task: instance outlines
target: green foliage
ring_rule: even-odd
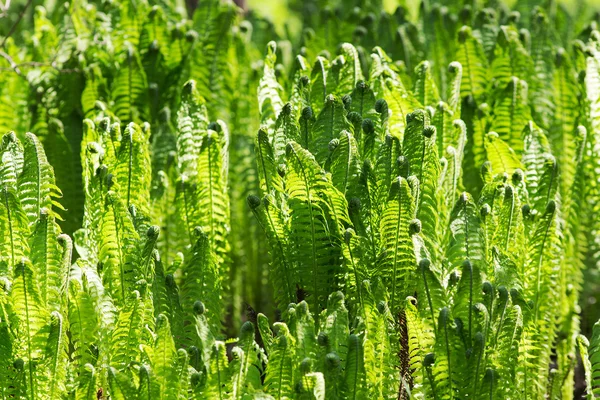
[[[67,4],[48,1],[11,5],[12,28],[0,27],[0,127],[5,130],[0,149],[0,398],[5,399],[366,399],[565,399],[600,396],[600,328],[588,322],[600,316],[590,306],[597,296],[599,248],[600,34],[587,13],[570,14],[562,5],[518,1],[513,10],[496,2],[461,5],[455,2],[406,2],[390,15],[379,1],[289,1],[290,11],[299,15],[301,29],[278,30],[253,10],[242,10],[229,1],[174,2],[143,0],[116,2],[75,0]]]

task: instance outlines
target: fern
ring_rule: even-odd
[[[0,32],[0,127],[6,130],[0,148],[0,397],[36,399],[343,399],[566,399],[598,396],[598,329],[588,322],[597,318],[599,238],[598,161],[600,34],[583,0],[576,12],[558,4],[533,2],[471,4],[403,2],[392,14],[381,0],[341,2],[289,1],[274,18],[243,2],[102,2],[75,0],[66,5],[44,2],[0,6],[8,24]]]
[[[123,123],[144,121],[147,117],[147,105],[143,100],[146,95],[147,87],[146,76],[141,63],[139,56],[134,48],[130,45],[125,48],[121,61],[122,67],[113,84],[112,97],[114,104],[115,114]]]

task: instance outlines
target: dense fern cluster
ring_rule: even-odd
[[[299,56],[297,77],[288,102],[284,106],[271,73],[265,73],[259,92],[263,129],[258,134],[256,148],[263,198],[250,197],[248,201],[267,233],[273,258],[271,273],[280,292],[280,303],[293,301],[296,286],[306,290],[312,310],[326,307],[326,289],[344,290],[354,318],[354,333],[363,337],[364,347],[381,336],[370,330],[364,314],[363,281],[381,282],[387,293],[382,295],[394,319],[389,322],[397,331],[387,337],[403,379],[399,392],[417,397],[434,398],[444,397],[543,398],[548,392],[572,393],[573,356],[577,324],[575,305],[581,281],[580,256],[583,238],[576,234],[580,216],[585,215],[580,203],[560,200],[584,197],[586,128],[573,125],[572,144],[576,145],[573,172],[561,174],[544,130],[534,123],[523,90],[525,82],[503,74],[487,77],[486,59],[463,53],[458,58],[469,59],[477,68],[465,68],[453,61],[446,72],[447,93],[442,101],[428,60],[416,66],[412,91],[406,88],[399,72],[381,49],[374,49],[366,84],[356,48],[346,43],[331,63],[320,57],[311,73],[300,68],[308,64]],[[472,87],[490,85],[490,80],[499,88],[490,95],[491,110],[487,114],[474,112],[477,105]],[[476,167],[476,158],[482,159],[481,183],[467,182],[461,170]],[[520,47],[515,28],[507,25],[499,34],[515,38],[504,46]],[[497,49],[492,63],[511,65],[509,53]],[[459,32],[459,40],[478,46],[468,28]],[[469,185],[479,190],[476,198],[461,189]],[[365,366],[373,365],[376,359],[365,351]],[[550,378],[548,374],[553,352],[557,359]],[[578,114],[577,104],[568,104],[568,109]],[[461,83],[465,76],[471,79],[466,89]],[[391,386],[388,395],[394,397],[398,387]],[[469,127],[473,144],[467,146]]]
[[[410,2],[387,14],[380,0],[288,2],[303,29],[282,34],[267,20],[228,1],[210,0],[198,2],[75,0],[71,2],[26,2],[0,26],[0,129],[4,130],[0,153],[0,399],[33,399],[565,399],[600,396],[600,323],[590,329],[589,319],[599,317],[587,300],[598,297],[600,178],[600,38],[596,20],[582,2],[574,13],[552,2],[518,2],[513,9],[494,3]]]

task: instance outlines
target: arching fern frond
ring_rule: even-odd
[[[134,122],[139,123],[147,120],[148,116],[148,111],[146,99],[148,87],[145,73],[138,54],[132,45],[127,44],[121,56],[120,61],[121,66],[117,76],[113,82],[111,90],[111,97],[114,104],[115,115],[124,123]]]
[[[30,226],[34,225],[36,221],[40,218],[41,210],[46,209],[49,214],[54,217],[60,219],[60,217],[52,207],[62,211],[62,206],[55,200],[63,195],[56,185],[53,168],[49,164],[44,151],[42,145],[34,134],[28,133],[23,145],[24,151],[24,164],[23,171],[18,180],[19,194],[20,199],[23,209],[27,215]]]

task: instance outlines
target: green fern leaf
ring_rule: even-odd
[[[201,226],[209,236],[212,247],[222,271],[223,276],[227,276],[227,266],[225,262],[229,248],[228,240],[229,224],[229,199],[226,192],[227,188],[227,181],[228,159],[223,155],[227,152],[228,139],[227,132],[219,132],[208,130],[207,134],[203,139],[198,160],[198,179],[195,198],[199,200],[195,207],[198,211],[198,219],[194,221],[194,226]]]
[[[157,317],[156,328],[156,338],[152,347],[148,346],[143,349],[150,360],[153,374],[160,388],[161,398],[168,399],[177,399],[177,396],[173,396],[174,391],[174,387],[178,382],[176,372],[177,354],[168,318],[162,314]]]
[[[440,211],[438,199],[438,190],[441,168],[436,143],[436,130],[434,126],[428,125],[427,116],[424,111],[415,111],[407,116],[407,126],[404,137],[403,148],[403,153],[408,162],[409,173],[417,178],[419,185],[419,191],[415,199],[416,205],[416,217],[421,221],[424,241],[429,249],[435,263],[439,251],[440,241],[438,237],[440,219],[439,215]]]
[[[190,77],[197,82],[200,95],[208,101],[209,112],[212,118],[229,119],[229,105],[230,95],[233,83],[229,66],[230,59],[229,55],[232,45],[232,28],[236,22],[238,14],[238,10],[236,6],[230,3],[224,3],[215,10],[214,18],[202,22],[207,24],[206,36],[199,38],[187,58]]]
[[[585,376],[586,394],[586,400],[593,400],[595,396],[593,392],[593,379],[592,375],[593,371],[593,366],[589,358],[589,354],[588,350],[590,343],[586,337],[580,334],[577,338],[578,351],[582,361]]]
[[[116,179],[122,191],[121,195],[127,207],[133,206],[144,216],[149,216],[149,191],[151,184],[151,169],[150,154],[148,146],[148,139],[150,135],[149,129],[143,129],[134,123],[129,123],[125,129],[116,155],[117,159],[115,170]]]
[[[486,255],[485,251],[484,234],[481,228],[481,222],[479,216],[479,211],[469,194],[465,192],[459,198],[453,210],[449,230],[449,236],[447,240],[448,245],[446,255],[448,262],[448,273],[461,267],[467,259],[473,266],[482,271],[487,271]]]
[[[342,131],[336,145],[331,154],[330,159],[330,170],[332,174],[332,183],[340,192],[345,194],[348,199],[357,195],[356,191],[358,187],[358,180],[361,172],[360,169],[358,147],[355,139],[351,133],[347,131]]]
[[[204,233],[199,228],[196,232],[196,242],[192,249],[191,256],[182,268],[183,280],[181,291],[182,306],[185,311],[188,328],[193,330],[185,333],[189,339],[195,335],[193,323],[195,314],[194,307],[195,302],[199,300],[205,304],[208,311],[208,319],[210,324],[211,330],[215,333],[219,332],[221,324],[220,321],[221,317],[219,312],[222,308],[221,289],[221,278],[222,276],[218,270],[219,266],[210,247],[210,238]]]
[[[85,364],[81,370],[80,374],[77,381],[77,390],[75,396],[75,400],[83,400],[91,398],[97,393],[96,387],[97,373],[95,368],[90,364]]]
[[[548,138],[552,146],[553,152],[557,158],[562,171],[561,188],[561,193],[566,193],[570,185],[574,178],[576,167],[574,161],[577,155],[577,148],[573,139],[577,137],[576,121],[579,111],[575,105],[578,104],[577,97],[580,93],[574,77],[572,63],[565,51],[559,49],[555,57],[555,66],[553,76],[554,97],[556,106],[553,119],[548,134]]]
[[[328,79],[329,61],[325,58],[321,56],[318,56],[315,61],[311,74],[311,84],[310,103],[315,113],[320,113],[324,106],[327,97],[329,93],[328,90]]]
[[[6,233],[1,236],[0,245],[2,262],[0,262],[0,275],[7,277],[11,275],[17,264],[29,251],[26,237],[29,233],[27,216],[22,208],[17,194],[15,188],[11,187],[3,186],[0,193],[2,198],[2,206],[0,209],[0,229]]]
[[[501,174],[505,173],[510,176],[517,169],[521,169],[521,164],[514,151],[507,143],[502,140],[496,132],[489,132],[485,137],[484,141],[488,160],[490,161],[492,170],[495,174]]]
[[[177,142],[178,164],[178,168],[179,172],[189,177],[193,177],[197,175],[197,165],[203,135],[205,137],[208,126],[208,117],[204,99],[199,94],[195,80],[190,80],[185,85],[182,92],[182,99],[177,118],[178,126]]]
[[[264,197],[262,201],[257,196],[248,196],[248,203],[259,223],[265,231],[271,253],[271,263],[270,278],[274,284],[275,296],[278,304],[283,305],[291,303],[296,300],[294,284],[300,281],[296,275],[297,271],[289,249],[290,244],[287,237],[289,227],[285,222],[279,208],[274,204],[273,197],[269,196]]]
[[[320,165],[324,165],[329,155],[329,144],[331,140],[336,139],[344,130],[351,131],[351,126],[346,117],[346,111],[341,101],[333,95],[328,95],[325,100],[323,108],[312,127],[311,138],[308,148],[315,156]]]
[[[359,82],[364,80],[358,53],[356,48],[351,43],[341,43],[339,50],[340,54],[332,64],[332,68],[333,70],[338,62],[340,65],[336,80],[335,78],[330,81],[336,81],[336,89],[329,92],[341,96],[350,93]]]
[[[139,345],[144,342],[142,338],[144,326],[144,314],[147,310],[144,310],[144,301],[139,292],[134,291],[129,298],[125,306],[121,311],[116,322],[111,337],[110,356],[111,364],[123,368],[133,361],[139,361],[140,357],[140,350]]]
[[[68,256],[67,265],[63,265],[63,257],[61,248],[58,239],[60,233],[60,229],[52,217],[47,214],[46,209],[42,209],[40,215],[30,239],[31,259],[36,274],[44,284],[40,285],[41,293],[41,297],[45,305],[52,311],[59,311],[64,299],[61,298],[66,282],[65,276],[68,272],[61,270],[65,267],[70,268],[70,255]]]
[[[487,58],[482,45],[474,36],[472,29],[464,25],[458,32],[458,46],[456,56],[456,60],[463,66],[463,76],[461,88],[461,97],[472,96],[476,101],[480,101],[484,96],[489,77],[489,72]]]
[[[413,91],[416,98],[422,106],[433,106],[439,102],[440,98],[437,87],[434,80],[431,69],[431,64],[427,61],[422,61],[415,69],[415,79]]]
[[[494,115],[490,130],[497,132],[501,139],[507,143],[518,155],[523,151],[522,139],[521,135],[527,123],[531,118],[529,107],[527,100],[527,87],[525,82],[521,81],[516,78],[512,78],[507,83],[505,87],[499,91],[494,101],[493,110]]]
[[[259,111],[261,116],[261,122],[266,125],[268,129],[273,127],[283,107],[283,103],[280,94],[283,90],[281,86],[277,81],[275,74],[276,53],[277,47],[276,43],[272,41],[267,44],[267,52],[264,65],[263,73],[258,90]]]
[[[277,162],[282,162],[285,155],[285,147],[289,141],[293,141],[300,142],[300,128],[296,122],[295,117],[292,113],[292,103],[286,103],[281,109],[280,113],[279,113],[274,126],[274,133],[271,141],[273,146],[274,155]]]
[[[146,76],[144,71],[138,54],[132,45],[128,44],[123,53],[120,60],[121,67],[117,76],[113,82],[111,92],[111,97],[114,104],[115,115],[124,123],[134,122],[139,123],[148,119],[148,114],[147,103],[145,100],[147,96],[147,87]]]
[[[390,136],[391,135],[402,141],[406,123],[405,122],[407,115],[415,109],[422,107],[419,102],[403,85],[398,79],[387,79],[383,86],[383,96],[389,107],[389,118],[388,123]]]
[[[136,242],[139,238],[134,228],[131,218],[118,194],[112,191],[107,193],[105,205],[100,226],[102,236],[99,242],[99,260],[103,265],[104,270],[102,275],[103,281],[114,299],[119,299],[121,303],[134,288],[137,279],[135,268],[138,267],[126,259],[134,255]]]
[[[282,323],[276,323],[274,326],[278,333],[270,348],[265,380],[265,390],[277,400],[281,400],[293,397],[294,391],[294,381],[295,381],[293,364],[295,349],[295,340],[291,335],[286,325]]]
[[[403,300],[411,291],[410,285],[412,272],[416,263],[415,255],[410,236],[410,224],[414,214],[414,200],[406,179],[399,177],[394,183],[390,196],[382,215],[380,223],[382,252],[379,257],[377,269],[377,274],[390,288],[390,309],[395,313]]]
[[[131,372],[129,371],[121,372],[110,366],[107,370],[109,391],[111,398],[123,400],[137,397],[138,392]]]
[[[44,351],[44,360],[40,370],[44,372],[37,378],[40,391],[38,395],[43,398],[52,399],[60,399],[66,392],[65,381],[66,383],[67,365],[68,361],[67,352],[68,347],[66,329],[61,314],[55,311],[51,313],[50,320],[46,328],[48,331],[46,345]]]
[[[17,186],[17,177],[21,175],[23,170],[24,156],[24,151],[21,143],[14,132],[8,132],[3,136],[0,151],[2,162],[0,169],[0,181],[5,185],[15,187]]]
[[[345,379],[344,386],[345,398],[354,400],[366,397],[365,388],[365,375],[363,355],[363,350],[361,340],[357,335],[350,335],[348,338],[348,352],[345,369]]]
[[[336,190],[310,153],[303,149],[296,143],[290,142],[287,147],[286,158],[288,162],[288,170],[285,177],[288,195],[288,204],[291,210],[291,231],[290,242],[294,244],[294,260],[298,265],[299,286],[309,293],[311,308],[317,310],[323,308],[327,294],[339,286],[342,271],[339,262],[341,255],[341,240],[343,224],[348,222],[346,201],[341,194]]]
[[[19,195],[22,206],[29,220],[30,228],[40,218],[41,210],[45,208],[49,214],[56,218],[61,219],[59,215],[53,211],[53,206],[62,211],[62,206],[55,200],[63,195],[55,184],[54,171],[48,162],[45,153],[41,144],[35,135],[28,133],[24,145],[24,164],[23,171],[18,180],[19,188]]]
[[[496,81],[501,85],[506,85],[514,76],[518,79],[527,79],[533,74],[533,63],[522,43],[519,39],[519,34],[515,26],[501,26],[498,32],[496,44],[494,48],[493,60],[490,66],[492,73],[492,80]]]
[[[261,129],[259,131],[255,141],[255,152],[257,159],[256,161],[261,190],[266,194],[279,193],[283,193],[282,180],[277,170],[276,160],[273,149],[269,141],[267,132]]]
[[[232,351],[233,355],[233,359],[231,363],[233,374],[232,398],[235,400],[239,399],[243,399],[245,395],[252,393],[262,388],[261,377],[261,370],[258,347],[254,340],[255,329],[253,324],[249,321],[242,325],[239,341]]]
[[[43,355],[44,338],[47,337],[42,331],[49,317],[49,315],[43,303],[38,290],[34,281],[32,266],[28,259],[24,258],[15,266],[13,285],[11,292],[12,302],[12,308],[18,320],[19,325],[19,329],[24,338],[23,348],[22,349],[26,363],[26,370],[28,386],[27,391],[31,398],[36,398],[45,388],[38,388],[38,383],[35,377],[37,373],[36,363]]]

